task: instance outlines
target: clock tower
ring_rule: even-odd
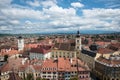
[[[24,40],[20,35],[18,38],[18,50],[20,51],[24,49]]]
[[[81,46],[81,36],[79,31],[78,29],[76,36],[75,43],[76,43],[75,47],[77,56],[80,56]]]

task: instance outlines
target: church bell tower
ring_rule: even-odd
[[[81,50],[81,38],[79,30],[78,29],[76,36],[76,40],[75,38],[76,42],[75,40],[76,44],[75,48],[77,52],[80,52]]]
[[[24,40],[20,35],[18,38],[18,50],[20,51],[24,49]]]

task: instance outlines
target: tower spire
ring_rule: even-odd
[[[79,30],[78,29],[77,34],[80,34]]]
[[[80,37],[80,33],[78,29],[76,37],[78,37],[76,38]]]

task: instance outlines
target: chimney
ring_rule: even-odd
[[[24,65],[25,61],[26,60],[22,59],[22,65]]]
[[[70,60],[71,65],[73,61],[71,57]]]

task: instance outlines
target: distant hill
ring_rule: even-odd
[[[25,33],[21,34],[2,34],[1,32],[0,37],[7,36],[17,36],[22,35],[26,36],[37,35],[56,35],[63,34],[61,35],[68,34],[76,34],[78,32],[76,31],[70,31],[66,32],[52,32],[38,33],[28,33],[30,34],[27,33],[23,34]],[[118,34],[116,35],[120,34],[120,32],[111,31],[107,31],[97,30],[80,30],[80,34]]]
[[[11,34],[0,34],[0,37],[9,36],[13,35]]]

